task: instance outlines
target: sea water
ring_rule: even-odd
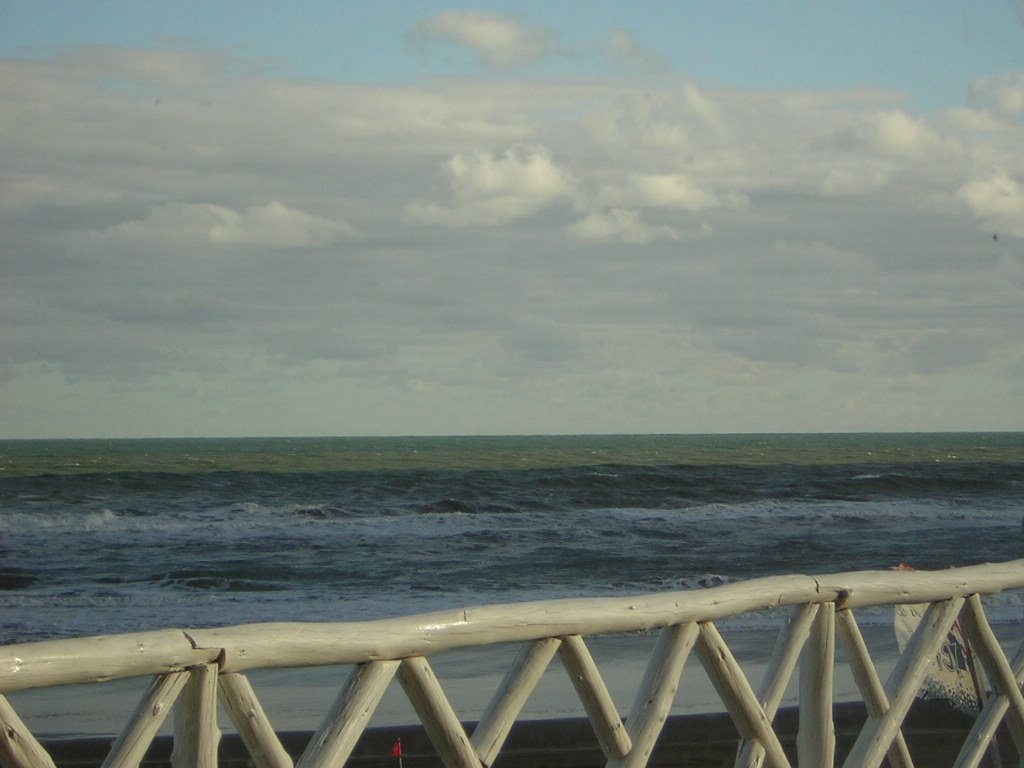
[[[904,561],[918,568],[940,568],[1024,557],[1024,433],[984,434],[478,437],[0,441],[0,644],[143,630],[274,621],[337,621],[378,618],[463,606],[575,596],[616,596],[705,587],[768,575],[888,568]],[[1020,602],[1009,596],[994,607],[1020,621]]]

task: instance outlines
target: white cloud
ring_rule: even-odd
[[[189,239],[217,245],[245,246],[275,249],[293,249],[324,246],[355,234],[354,229],[346,223],[315,216],[287,206],[276,201],[238,211],[221,205],[168,203],[151,209],[144,218],[122,222],[107,228],[101,234],[102,238],[133,242],[140,246],[153,247],[159,244]]]
[[[211,242],[238,245],[251,245],[272,248],[301,248],[327,245],[355,233],[354,229],[346,223],[333,221],[290,208],[279,202],[273,201],[263,206],[251,207],[239,213],[222,207],[216,210],[220,221],[210,229],[209,235]]]
[[[405,213],[408,223],[422,223],[453,227],[499,225],[530,216],[547,206],[570,196],[575,188],[570,175],[555,163],[549,151],[544,146],[516,144],[499,156],[490,152],[477,151],[457,154],[445,164],[445,172],[454,204],[449,206],[422,201],[411,204]]]
[[[923,121],[913,117],[900,110],[883,111],[871,117],[868,122],[867,137],[870,142],[884,153],[900,157],[918,158],[939,152],[946,148],[949,142]]]
[[[704,123],[718,131],[725,131],[727,126],[719,106],[713,98],[691,81],[687,81],[682,88],[686,104]]]
[[[1013,115],[1024,113],[1024,72],[1013,72],[984,78],[973,84],[971,88],[971,96],[985,106],[999,113]]]
[[[821,186],[822,193],[831,196],[858,196],[881,189],[891,181],[895,170],[891,163],[877,161],[868,162],[862,160],[841,162],[829,170]]]
[[[447,12],[418,22],[414,34],[416,39],[424,42],[443,41],[467,48],[474,53],[483,64],[493,67],[504,68],[534,63],[544,58],[554,50],[555,46],[551,33],[546,29],[500,14],[469,10]]]
[[[1024,238],[1024,188],[1004,170],[999,170],[987,178],[970,181],[959,188],[957,195],[968,207],[973,215],[992,229],[994,234],[1000,234]]]
[[[658,53],[642,46],[628,30],[620,28],[611,31],[605,49],[606,54],[614,63],[642,72],[668,72],[671,68],[669,61]]]
[[[680,235],[678,230],[670,226],[652,226],[643,222],[638,211],[619,208],[592,212],[583,218],[566,227],[566,231],[571,235],[582,240],[601,241],[618,241],[631,244],[646,244],[658,239],[679,239]]]
[[[978,384],[974,426],[1002,426],[1024,353],[1019,327],[1024,267],[1011,239],[1024,222],[1024,123],[990,104],[933,116],[913,111],[897,94],[881,91],[758,91],[703,85],[661,71],[656,78],[441,78],[404,86],[293,80],[265,75],[229,57],[85,51],[49,59],[0,61],[0,225],[4,279],[0,281],[0,357],[13,384],[0,393],[26,434],[79,420],[82,432],[106,430],[102,415],[119,414],[118,388],[131,387],[152,417],[125,430],[359,430],[604,429],[614,411],[614,428],[938,428],[949,423],[945,401],[889,392],[879,382],[916,378],[922,389],[940,390],[955,377]],[[856,424],[827,409],[839,381],[894,418]],[[196,423],[189,398],[170,399],[167,390],[200,382],[230,419]],[[758,412],[765,391],[803,393],[824,410],[809,415],[799,396],[769,424]],[[536,381],[551,382],[563,404],[537,417],[529,392]],[[87,406],[56,384],[62,379],[87,382],[96,396]],[[30,394],[43,380],[76,415]],[[310,419],[285,427],[300,399]],[[751,374],[724,387],[715,384],[737,369]],[[692,408],[713,391],[721,408]],[[900,421],[908,403],[923,416]],[[1000,237],[978,236],[979,222]]]
[[[724,196],[702,189],[691,176],[684,174],[631,174],[620,193],[610,192],[609,196],[621,195],[637,207],[665,208],[692,212],[723,207],[740,207],[746,202],[740,194],[732,193]]]

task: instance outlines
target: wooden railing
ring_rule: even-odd
[[[802,768],[834,766],[836,751],[832,711],[837,636],[868,711],[867,719],[844,763],[845,768],[876,768],[887,756],[893,768],[911,768],[913,763],[900,729],[927,672],[956,620],[987,678],[987,700],[963,746],[955,768],[975,768],[1004,719],[1019,754],[1024,756],[1024,651],[1009,662],[986,617],[981,597],[1024,587],[1024,560],[938,571],[879,571],[770,577],[705,589],[622,598],[570,599],[488,606],[376,621],[337,623],[270,623],[210,629],[173,630],[0,646],[0,693],[152,675],[149,688],[113,745],[103,767],[138,766],[169,712],[174,709],[173,766],[207,768],[217,764],[219,698],[257,767],[293,768],[293,761],[281,744],[244,672],[257,669],[354,664],[354,670],[296,764],[296,768],[343,766],[393,678],[397,676],[445,766],[479,768],[493,764],[532,690],[556,654],[562,658],[610,767],[645,767],[672,706],[685,662],[693,649],[741,737],[736,766],[787,768],[791,764],[772,723],[794,671],[800,666],[797,762]],[[522,642],[521,650],[472,733],[467,733],[449,702],[427,658],[440,651],[510,642]],[[583,638],[588,636],[658,630],[659,636],[627,719],[622,720]],[[856,609],[912,603],[929,606],[884,686],[853,614]],[[716,627],[716,621],[758,610],[789,607],[763,679],[755,689]],[[54,766],[50,756],[0,694],[0,765],[15,768]]]

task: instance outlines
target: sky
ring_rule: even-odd
[[[1024,0],[652,2],[312,2],[0,0],[0,438],[193,436],[1024,430]]]

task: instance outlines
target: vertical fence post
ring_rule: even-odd
[[[810,633],[810,627],[820,607],[816,604],[805,604],[794,607],[781,630],[758,691],[758,700],[768,720],[773,721],[799,659],[803,647]],[[755,739],[741,738],[735,762],[736,768],[759,768],[764,764],[765,748]]]
[[[805,648],[800,671],[800,693],[799,726],[797,745],[798,763],[801,768],[832,768],[834,763],[835,745],[835,735],[832,706],[835,646],[835,604],[830,602],[821,605],[812,626],[810,635]]]
[[[203,664],[189,668],[190,675],[184,690],[175,707],[174,732],[174,745],[171,758],[172,768],[217,768],[217,750],[220,734],[217,722],[217,684],[218,668],[216,664]]]
[[[705,622],[700,624],[700,641],[697,646],[697,651],[703,665],[738,731],[741,738],[754,741],[763,747],[768,763],[776,768],[790,768],[790,764],[771,722],[757,698],[742,669],[713,623]]]

